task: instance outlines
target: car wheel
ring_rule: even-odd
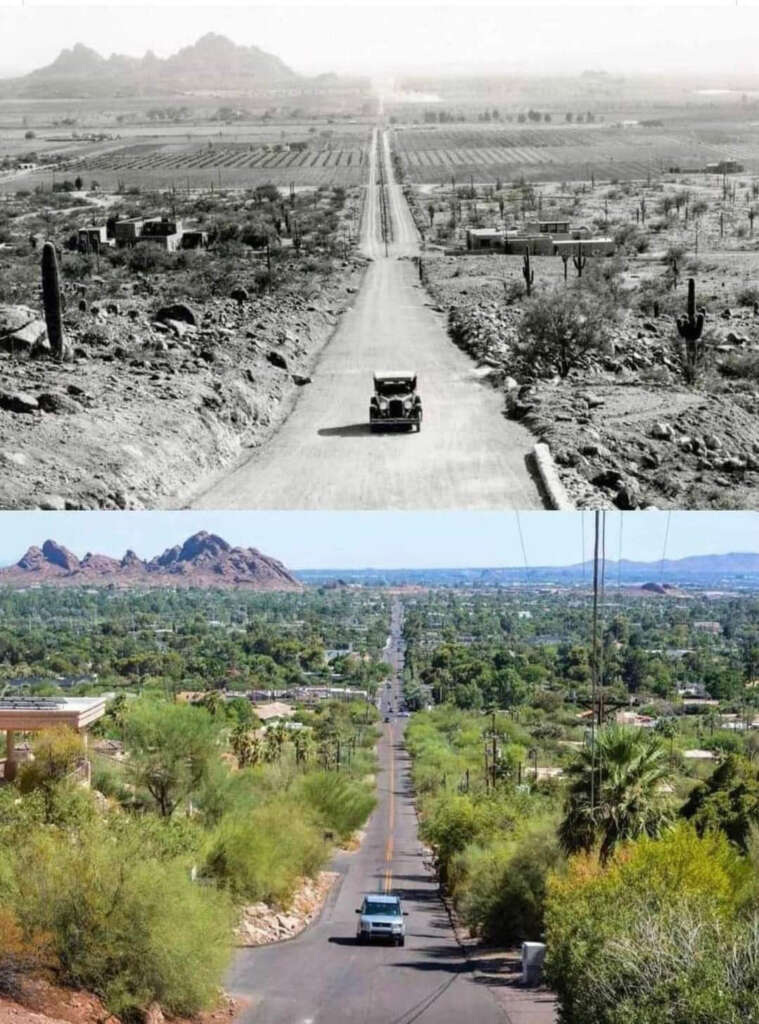
[[[397,945],[401,947],[405,946],[405,937],[401,937],[397,942]]]

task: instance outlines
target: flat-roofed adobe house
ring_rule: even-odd
[[[290,719],[294,716],[295,712],[292,706],[283,702],[276,701],[271,703],[257,706],[255,712],[260,721],[266,726],[273,725]]]
[[[62,725],[72,728],[82,736],[86,747],[88,729],[105,713],[106,697],[48,698],[40,699],[23,697],[13,698],[0,698],[0,731],[6,731],[6,752],[3,764],[3,779],[11,782],[16,776],[20,758],[16,743],[16,734],[24,732],[36,732]],[[86,764],[86,776],[89,780],[89,760]]]

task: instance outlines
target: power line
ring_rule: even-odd
[[[618,539],[618,572],[617,587],[618,591],[621,591],[621,566],[623,546],[623,534],[624,514],[620,511],[618,515],[619,526]]]
[[[660,566],[660,583],[663,583],[664,577],[664,566],[667,549],[671,517],[671,509],[667,513],[664,541]]]
[[[515,510],[516,520],[525,570],[528,576],[530,571],[526,551],[519,510]]]

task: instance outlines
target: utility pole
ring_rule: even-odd
[[[595,531],[594,542],[593,606],[592,619],[592,655],[591,678],[591,703],[592,707],[591,726],[591,753],[590,808],[592,813],[595,807],[595,776],[596,707],[598,683],[598,581],[599,559],[600,525],[600,511],[596,510],[594,514]]]

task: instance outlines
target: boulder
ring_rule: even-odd
[[[74,414],[82,411],[81,406],[71,397],[67,395],[53,392],[48,392],[38,395],[37,400],[38,405],[41,410],[48,413],[61,414]]]
[[[291,375],[292,382],[297,386],[304,386],[311,383],[311,376],[305,376],[295,373]]]
[[[165,321],[165,326],[179,338],[184,337],[190,328],[190,325],[182,321],[170,319]]]
[[[163,322],[170,320],[181,321],[188,324],[196,325],[197,321],[196,315],[190,307],[183,303],[176,303],[160,308],[155,315],[155,320]]]
[[[279,353],[275,351],[270,351],[267,355],[267,359],[272,365],[287,371],[288,367],[287,360]]]
[[[622,510],[632,510],[638,508],[641,502],[641,493],[639,485],[633,478],[627,477],[617,492],[614,502],[617,507]]]
[[[0,305],[0,350],[11,352],[17,354],[30,353],[34,345],[41,339],[46,337],[46,325],[36,312],[25,306]]]
[[[651,436],[658,439],[667,440],[672,440],[674,433],[672,426],[665,421],[660,421],[655,423],[651,429]]]
[[[29,394],[21,392],[0,392],[0,408],[16,413],[32,413],[38,410],[38,403],[36,398]]]
[[[619,489],[623,487],[626,481],[622,474],[617,470],[607,468],[594,476],[591,481],[596,486],[609,489]]]

